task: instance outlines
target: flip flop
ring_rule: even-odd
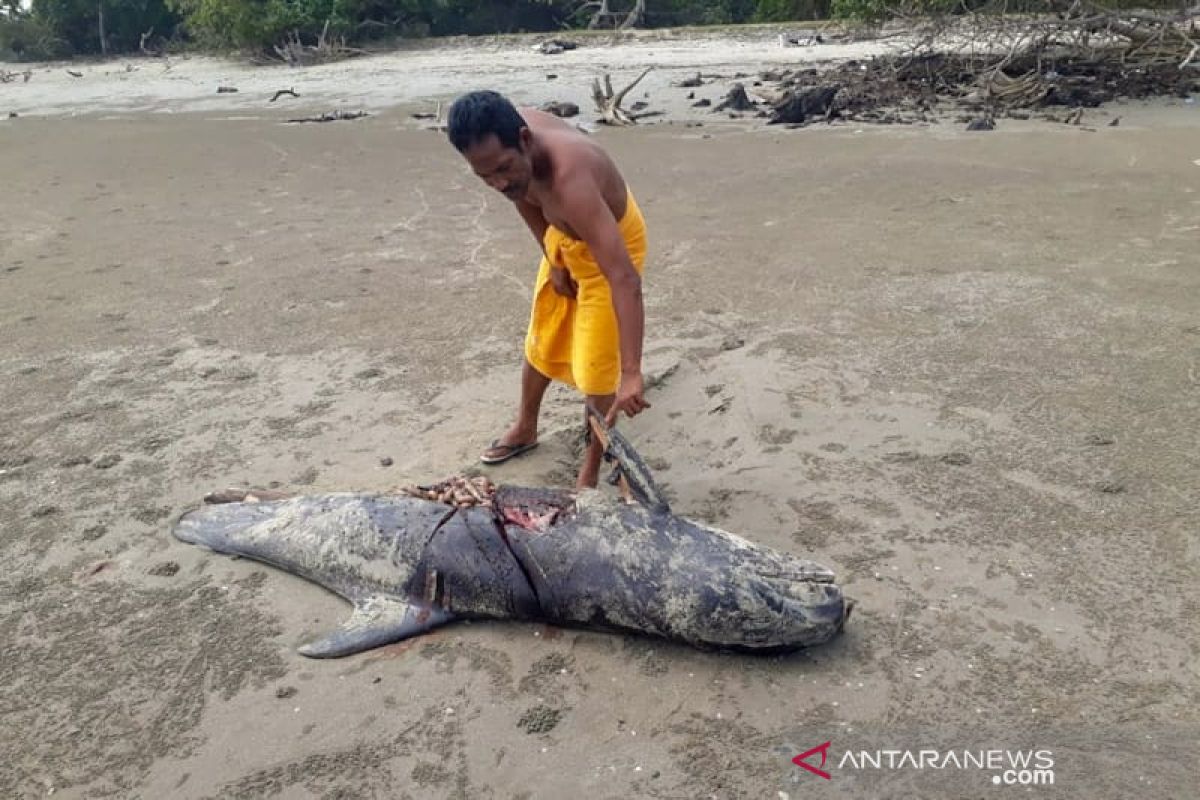
[[[520,455],[533,449],[538,446],[538,441],[520,444],[501,444],[498,438],[492,442],[488,450],[500,450],[504,452],[498,456],[493,456],[481,455],[480,459],[482,463],[489,464],[498,464]]]

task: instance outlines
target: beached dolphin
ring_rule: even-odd
[[[788,651],[827,642],[841,631],[852,607],[826,567],[673,514],[631,446],[614,431],[605,444],[635,502],[611,497],[597,490],[568,491],[499,486],[483,502],[465,507],[406,494],[334,493],[250,502],[219,502],[184,513],[173,529],[175,537],[219,552],[252,558],[304,577],[346,598],[355,608],[342,627],[299,648],[306,657],[339,657],[405,639],[458,619],[510,619],[654,635],[699,647],[761,653]]]

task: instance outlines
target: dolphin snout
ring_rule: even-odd
[[[760,601],[771,610],[775,627],[781,639],[801,644],[828,639],[830,631],[841,630],[852,605],[844,596],[840,587],[830,582],[819,582],[809,578],[798,580],[783,580],[777,578],[761,579],[755,586]]]

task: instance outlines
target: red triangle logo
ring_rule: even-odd
[[[793,763],[827,780],[831,780],[831,774],[806,762],[805,759],[819,752],[821,756],[820,766],[824,767],[826,763],[828,749],[832,744],[828,741],[796,756],[792,760]]]

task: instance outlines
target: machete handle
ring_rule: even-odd
[[[589,424],[593,434],[600,442],[606,452],[609,448],[608,427],[604,417],[591,403],[587,403],[586,408]],[[618,476],[618,485],[622,496],[627,503],[633,504],[635,501],[623,471],[618,463],[616,467],[616,472]]]

